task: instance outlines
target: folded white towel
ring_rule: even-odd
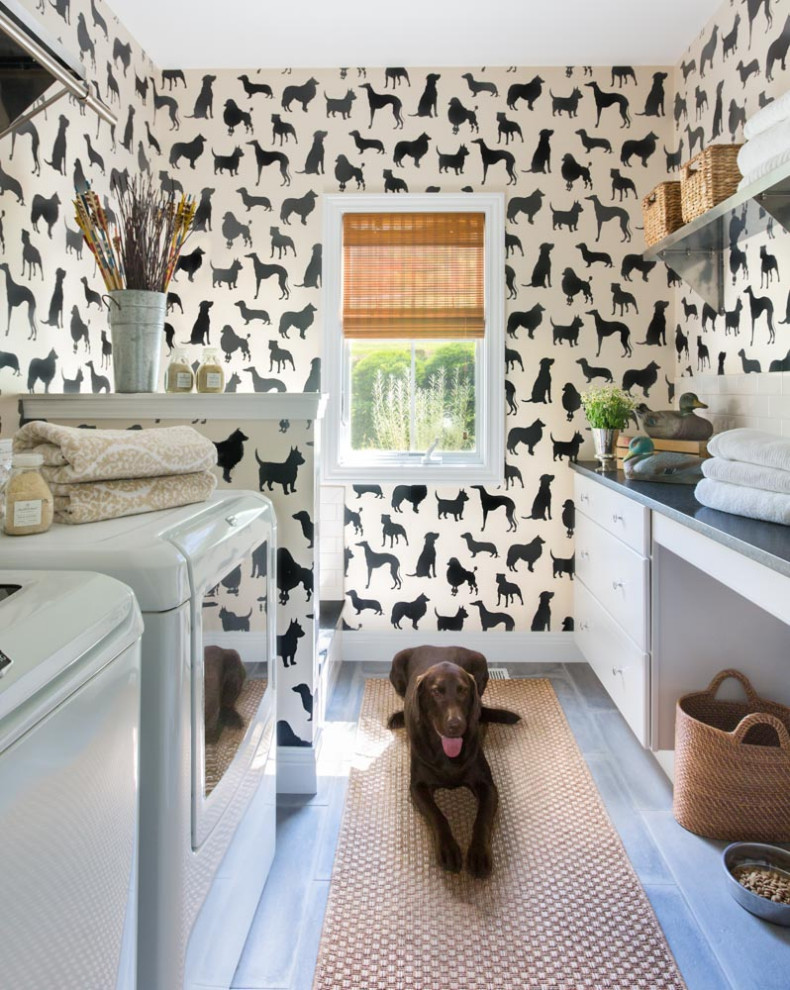
[[[790,117],[779,122],[743,144],[738,153],[737,164],[742,175],[749,175],[769,161],[786,151],[790,150]]]
[[[726,483],[704,477],[695,487],[695,496],[699,502],[710,508],[750,518],[786,525],[790,525],[790,496]]]
[[[751,140],[780,121],[790,117],[790,90],[752,115],[746,123],[743,131],[746,141]]]
[[[739,428],[714,435],[708,442],[708,451],[711,455],[737,461],[742,461],[790,472],[790,439],[763,431],[745,428]]]
[[[790,471],[785,471],[774,468],[716,457],[704,459],[701,465],[703,476],[711,479],[745,487],[786,494],[790,496]]]
[[[767,160],[742,177],[738,186],[739,191],[763,178],[773,171],[777,170],[781,167],[785,167],[790,160],[790,149],[788,149]]]
[[[69,524],[80,524],[144,513],[208,500],[216,486],[216,478],[209,470],[193,473],[158,477],[65,484],[53,483],[51,487],[54,498],[55,522]]]
[[[49,483],[75,483],[188,474],[209,470],[216,465],[216,445],[189,426],[180,426],[134,430],[83,429],[34,420],[20,428],[14,438],[14,452],[33,451],[42,454],[44,462],[41,472]]]

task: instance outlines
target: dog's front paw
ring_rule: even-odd
[[[492,871],[493,864],[490,846],[482,842],[473,842],[468,849],[466,863],[468,872],[473,876],[477,878],[484,879],[489,877]]]
[[[437,851],[437,855],[439,864],[444,870],[454,873],[459,873],[462,867],[463,859],[461,850],[458,844],[452,836],[450,836],[439,841]]]

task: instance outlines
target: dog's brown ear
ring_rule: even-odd
[[[481,699],[488,682],[488,674],[486,658],[480,653],[476,652],[472,652],[468,659],[468,672],[473,678],[476,684],[478,695]]]
[[[390,681],[395,690],[400,697],[405,697],[408,684],[408,664],[413,652],[412,648],[399,651],[393,658],[391,669],[389,676]]]

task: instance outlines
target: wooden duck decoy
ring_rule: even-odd
[[[695,409],[708,408],[693,392],[686,392],[679,397],[677,410],[664,410],[654,411],[637,407],[636,412],[641,428],[646,435],[657,439],[668,439],[704,441],[710,438],[713,433],[713,423],[695,414]]]
[[[626,478],[630,480],[682,484],[696,484],[702,477],[701,465],[702,459],[694,455],[670,451],[656,452],[651,438],[641,434],[633,437],[629,443],[628,451],[625,455],[623,468]]]

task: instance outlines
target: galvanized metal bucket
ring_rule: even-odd
[[[114,389],[116,393],[150,393],[160,391],[160,368],[166,307],[166,294],[162,292],[126,289],[107,293],[114,376]]]

